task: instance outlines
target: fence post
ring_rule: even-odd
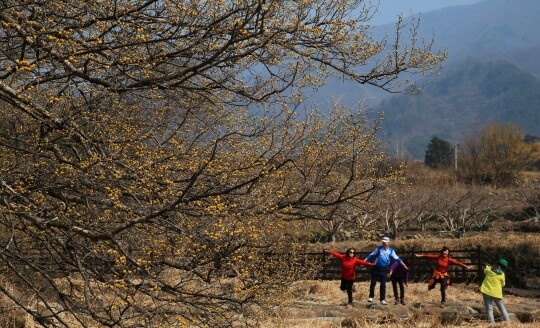
[[[483,272],[482,268],[484,264],[483,261],[483,259],[481,245],[478,245],[477,248],[477,263],[478,261],[477,275],[480,275],[481,278],[483,278]]]
[[[410,264],[412,267],[410,274],[410,278],[411,280],[416,279],[416,265],[415,246],[413,246],[412,249],[412,253],[410,259]]]
[[[326,257],[326,253],[323,248],[322,255],[323,271],[323,280],[327,280],[327,272]]]
[[[479,265],[479,268],[481,268],[483,264],[482,257],[481,245],[478,245],[477,248],[477,261]]]

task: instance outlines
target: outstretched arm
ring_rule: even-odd
[[[369,254],[368,255],[365,259],[365,261],[369,261],[373,258],[377,256],[378,252],[378,248],[374,248],[376,249]]]
[[[405,263],[402,261],[399,263],[407,270],[409,270]]]
[[[399,264],[400,266],[400,263],[396,261],[392,263],[392,264],[389,268],[389,276],[390,274],[390,277],[397,268]]]
[[[454,264],[452,265],[457,265],[464,268],[468,270],[470,267],[463,263],[456,260],[452,258],[449,258],[449,263]]]
[[[344,256],[343,254],[333,251],[324,249],[323,251],[331,255],[336,257],[341,260]]]
[[[374,266],[374,263],[370,262],[357,258],[355,264],[358,265],[370,266]]]

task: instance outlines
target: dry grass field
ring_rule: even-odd
[[[480,314],[467,316],[457,324],[441,322],[440,293],[438,288],[428,292],[426,283],[410,283],[406,290],[406,307],[391,303],[387,306],[368,303],[369,276],[360,276],[360,282],[356,284],[355,304],[353,309],[347,309],[344,305],[347,297],[339,288],[339,281],[307,281],[299,283],[295,288],[290,304],[276,312],[275,316],[262,326],[269,327],[312,328],[331,328],[346,327],[357,328],[380,327],[472,327],[476,328],[499,327],[510,327],[525,328],[540,327],[540,300],[510,295],[505,295],[505,302],[510,313],[517,311],[528,311],[537,313],[533,322],[523,323],[516,320],[510,323],[499,322],[490,325],[481,314],[485,312],[478,284],[453,284],[447,290],[447,306],[444,311],[461,311],[464,307],[476,309]],[[446,245],[452,249],[467,249],[479,246],[494,257],[511,255],[516,271],[523,266],[537,261],[540,257],[540,234],[509,231],[489,231],[487,232],[472,232],[460,239],[452,238],[442,238],[431,235],[425,235],[418,239],[392,241],[391,245],[397,252],[414,248],[418,250],[436,250]],[[360,251],[369,251],[379,243],[375,241],[345,241],[347,242],[311,244],[308,250],[318,252],[325,248],[343,252],[347,247],[354,247]],[[393,301],[393,294],[391,284],[387,284],[387,301]],[[374,297],[378,298],[378,285]]]
[[[344,305],[347,296],[339,289],[339,281],[322,281],[314,280],[297,282],[293,287],[287,303],[277,307],[270,317],[261,323],[254,324],[253,327],[311,328],[337,328],[342,327],[357,328],[380,327],[473,327],[477,328],[498,327],[508,327],[527,328],[540,327],[540,300],[509,295],[505,295],[505,302],[510,313],[518,308],[522,309],[524,304],[537,310],[536,322],[526,323],[513,322],[509,324],[501,323],[490,325],[483,319],[471,316],[457,324],[441,323],[441,310],[438,306],[440,299],[438,287],[428,293],[426,283],[410,283],[406,290],[407,307],[392,304],[393,296],[391,284],[387,284],[387,299],[391,305],[368,304],[368,277],[365,273],[359,277],[360,282],[356,283],[355,304],[354,309],[347,309]],[[447,244],[451,249],[473,248],[479,245],[484,249],[496,252],[527,249],[527,251],[517,255],[521,264],[540,259],[540,234],[527,234],[512,232],[485,232],[469,235],[462,239],[427,237],[421,239],[392,241],[392,245],[399,254],[400,250],[411,249],[436,250]],[[468,306],[483,312],[482,298],[477,284],[452,284],[447,291],[448,311],[455,307],[456,312]],[[312,251],[320,251],[325,248],[343,251],[349,246],[366,251],[379,244],[375,241],[351,241],[339,243],[311,244]],[[30,328],[41,327],[28,316],[23,314],[18,317],[20,323],[24,322],[24,327]],[[0,320],[0,327],[14,327],[18,325],[14,322],[6,323]],[[378,298],[378,286],[375,297]]]
[[[540,322],[522,323],[515,321],[509,323],[499,322],[490,325],[485,319],[476,318],[472,315],[458,324],[446,323],[441,322],[442,311],[453,312],[465,307],[477,309],[483,309],[482,297],[478,290],[478,285],[469,285],[459,284],[451,285],[447,290],[447,305],[444,310],[439,308],[440,294],[438,289],[428,291],[425,283],[411,283],[406,289],[406,297],[407,305],[394,305],[392,301],[386,306],[367,303],[369,283],[365,281],[356,283],[355,304],[353,309],[349,309],[344,306],[346,295],[339,290],[339,281],[307,281],[300,283],[296,286],[296,298],[292,300],[288,307],[277,312],[275,316],[265,323],[264,327],[311,328],[328,328],[349,327],[353,328],[384,327],[401,328],[418,327],[473,327],[477,328],[498,327],[508,327],[527,328],[540,327]],[[506,294],[505,299],[506,307],[510,313],[525,305],[540,311],[540,300],[523,298]],[[387,287],[387,300],[394,300],[390,283]],[[496,316],[499,311],[495,310]]]
[[[484,318],[466,314],[459,323],[441,322],[442,310],[438,306],[441,297],[438,288],[428,292],[425,283],[411,283],[407,288],[407,306],[393,305],[393,296],[391,285],[387,285],[387,299],[391,305],[368,304],[367,299],[369,276],[360,276],[361,282],[356,284],[355,305],[352,310],[345,307],[346,295],[339,290],[339,281],[301,281],[294,285],[287,303],[277,307],[263,323],[254,317],[253,327],[303,328],[337,328],[400,327],[404,328],[421,327],[469,327],[473,328],[506,327],[529,328],[540,327],[540,300],[509,295],[505,295],[505,302],[510,313],[529,309],[535,313],[533,322],[523,323],[516,321],[509,323],[499,322],[490,326]],[[479,246],[488,254],[496,258],[502,255],[511,261],[514,278],[526,272],[537,279],[540,274],[538,263],[540,256],[540,235],[537,222],[530,221],[531,232],[526,232],[521,229],[524,222],[501,218],[493,222],[489,231],[467,231],[463,238],[454,238],[436,231],[413,231],[415,239],[406,239],[407,232],[403,232],[397,240],[392,240],[391,245],[398,253],[414,249],[419,251],[438,250],[447,245],[451,250],[464,249],[474,249]],[[454,284],[447,289],[448,306],[443,311],[461,311],[465,308],[475,309],[480,313],[484,312],[482,300],[477,284]],[[305,252],[320,252],[324,249],[330,249],[341,252],[350,247],[354,247],[357,251],[368,252],[381,243],[377,240],[350,240],[332,243],[305,243]],[[0,327],[23,327],[30,328],[41,327],[27,314],[12,306],[8,308],[16,315],[8,318],[4,307],[0,314]],[[537,182],[536,186],[540,186],[540,173],[531,174],[526,178]],[[0,298],[0,303],[11,304],[10,300]],[[1,279],[0,280],[6,287],[10,285]]]

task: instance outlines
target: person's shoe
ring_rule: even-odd
[[[401,299],[401,303],[402,305],[406,305],[406,301],[405,303],[404,299]]]
[[[387,305],[388,304],[385,300],[381,300],[380,303],[382,305]]]
[[[353,308],[353,303],[349,303],[345,306],[348,308]]]
[[[399,303],[399,299],[397,298],[396,297],[394,305],[398,305]]]
[[[373,302],[373,298],[368,298],[368,302]]]
[[[440,307],[443,308],[445,306],[445,302],[444,301],[440,303]]]

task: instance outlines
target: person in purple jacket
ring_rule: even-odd
[[[390,274],[395,300],[395,305],[401,304],[406,306],[405,299],[405,288],[408,284],[409,274],[409,268],[402,265],[398,262],[394,261],[392,265],[390,266],[389,271],[389,276]],[[397,286],[399,283],[399,295]],[[406,264],[405,260],[402,262]]]

